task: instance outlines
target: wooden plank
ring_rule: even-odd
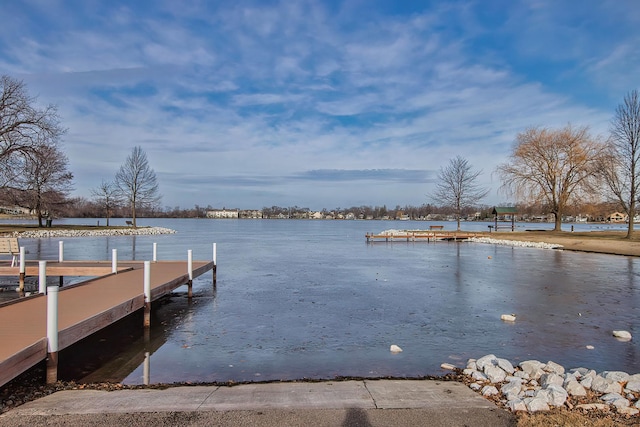
[[[122,303],[110,309],[97,314],[72,326],[59,331],[59,349],[61,350],[120,320],[130,314],[144,307],[144,297],[141,295],[133,299]]]
[[[46,358],[47,352],[47,338],[43,338],[24,349],[1,361],[0,362],[0,386],[5,384]]]

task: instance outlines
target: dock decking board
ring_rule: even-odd
[[[135,261],[118,263],[123,270],[112,275],[110,262],[108,268],[108,275],[77,285],[60,288],[58,296],[58,307],[59,351],[119,320],[144,306],[143,282],[144,278],[144,263]],[[46,325],[47,317],[47,303],[46,296],[40,295],[16,303],[0,306],[0,387],[47,357]],[[161,261],[151,263],[151,301],[156,300],[178,287],[188,283],[187,263],[183,261]],[[193,277],[195,278],[215,268],[213,261],[193,261]],[[71,263],[62,263],[59,267],[64,268],[68,276],[79,276],[78,271],[86,271],[90,263],[75,263],[79,270],[72,270]],[[47,267],[47,275],[57,276]]]

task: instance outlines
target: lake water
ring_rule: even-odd
[[[112,249],[117,248],[119,259],[150,260],[154,241],[158,244],[158,259],[186,259],[188,249],[193,249],[194,259],[212,259],[212,243],[217,243],[218,279],[216,292],[209,272],[194,281],[194,300],[188,302],[185,286],[154,307],[150,338],[145,340],[137,321],[122,324],[123,336],[104,335],[88,346],[109,348],[108,358],[84,357],[72,376],[89,381],[109,380],[141,385],[147,376],[151,383],[284,380],[307,378],[328,379],[340,376],[369,377],[413,377],[444,374],[439,365],[445,361],[463,367],[467,359],[492,353],[516,363],[526,359],[552,360],[569,368],[583,366],[598,370],[622,370],[632,373],[640,372],[640,341],[620,342],[612,336],[611,330],[640,331],[640,264],[637,258],[469,243],[381,242],[367,245],[364,234],[389,229],[425,229],[430,223],[401,221],[217,220],[142,220],[140,225],[158,225],[178,230],[176,235],[96,238],[21,239],[31,258],[57,259],[58,241],[64,241],[65,259],[110,259]],[[465,230],[487,230],[488,223],[463,223]],[[516,323],[501,322],[500,314],[517,313]],[[550,224],[518,224],[519,228],[552,228]],[[388,349],[394,343],[405,351],[393,355]],[[96,220],[65,220],[70,223],[96,224]],[[446,229],[455,229],[455,223],[442,223]],[[594,228],[580,223],[578,230]]]

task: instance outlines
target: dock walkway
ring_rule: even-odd
[[[111,274],[111,262],[73,262],[51,263],[47,270],[49,276],[93,276],[104,275],[79,284],[60,288],[58,295],[58,349],[63,349],[144,307],[144,262],[119,262],[117,274]],[[47,358],[47,296],[36,295],[0,305],[0,386]],[[151,263],[150,274],[151,290],[150,301],[156,300],[182,285],[190,283],[187,261],[160,261]],[[195,278],[211,270],[215,271],[215,261],[193,261],[192,274]],[[18,276],[18,267],[0,267],[0,274],[5,275],[13,273]],[[27,275],[37,275],[37,267],[26,266]]]
[[[382,242],[414,242],[421,241],[425,242],[446,241],[453,241],[466,240],[473,237],[477,237],[481,235],[481,233],[477,233],[457,231],[418,231],[414,232],[408,231],[407,232],[397,233],[382,233],[378,234],[368,233],[365,235],[367,243]]]

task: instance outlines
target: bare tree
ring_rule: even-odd
[[[569,125],[559,130],[544,128],[531,128],[517,135],[515,144],[508,161],[498,166],[497,170],[503,181],[503,191],[529,202],[546,205],[555,218],[554,231],[561,231],[562,216],[566,209],[580,194],[581,190],[591,189],[597,171],[603,146],[590,136],[586,127],[575,129]]]
[[[136,209],[156,206],[160,201],[161,197],[159,193],[159,188],[154,170],[149,167],[148,161],[145,153],[140,146],[136,146],[126,160],[117,173],[115,179],[116,185],[122,198],[128,202],[131,208],[133,227],[137,227],[136,220]]]
[[[91,190],[91,193],[94,198],[95,203],[105,212],[106,220],[106,225],[108,228],[110,218],[113,211],[115,209],[121,204],[120,194],[118,188],[115,183],[102,180],[101,184],[96,188]]]
[[[7,184],[15,178],[14,154],[28,154],[36,151],[43,142],[47,144],[56,143],[65,131],[60,124],[56,106],[50,105],[40,109],[35,106],[36,98],[29,96],[23,82],[4,75],[0,79],[0,172]]]
[[[36,150],[24,156],[24,161],[20,178],[13,182],[18,186],[11,186],[15,201],[19,206],[26,207],[35,212],[38,219],[39,227],[43,226],[42,221],[44,217],[51,217],[66,201],[68,195],[72,189],[73,174],[68,171],[68,158],[54,145],[40,145]]]
[[[447,166],[441,168],[438,177],[438,181],[433,198],[438,204],[449,206],[453,208],[456,214],[457,222],[457,230],[460,230],[460,222],[463,209],[476,205],[488,194],[489,190],[477,184],[477,178],[481,175],[482,171],[474,171],[472,167],[467,160],[459,156],[449,161]]]
[[[636,212],[636,205],[640,192],[640,96],[637,90],[633,90],[625,96],[622,104],[618,105],[610,127],[611,138],[608,142],[606,153],[603,157],[600,170],[601,175],[606,185],[608,196],[620,205],[622,209],[629,219],[626,238],[631,240],[634,230],[634,219]]]

